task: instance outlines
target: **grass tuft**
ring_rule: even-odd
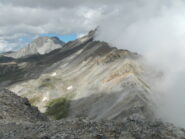
[[[68,116],[70,105],[70,100],[66,97],[62,97],[60,98],[54,99],[50,101],[47,105],[47,107],[46,114],[50,117],[56,120],[63,119],[61,118],[66,118]]]

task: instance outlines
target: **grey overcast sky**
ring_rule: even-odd
[[[170,0],[154,0],[150,1],[146,0],[0,0],[0,51],[4,51],[13,50],[23,46],[26,41],[22,38],[28,37],[32,37],[40,34],[47,33],[56,33],[61,35],[66,34],[75,33],[80,34],[85,33],[94,28],[98,26],[104,26],[104,24],[108,24],[113,28],[116,24],[115,22],[111,25],[111,20],[115,20],[116,22],[120,22],[124,25],[129,22],[129,23],[141,18],[145,18],[150,17],[151,14],[157,14],[155,10],[164,6],[170,6]],[[150,12],[146,12],[149,10],[150,8]]]
[[[16,49],[25,45],[21,37],[33,37],[33,36],[45,33],[56,33],[61,35],[66,34],[75,33],[79,34],[87,32],[91,29],[95,28],[98,23],[98,21],[103,14],[107,14],[104,8],[104,4],[97,1],[81,0],[0,0],[0,51],[5,51],[13,49]]]

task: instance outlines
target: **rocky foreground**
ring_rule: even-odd
[[[12,121],[16,122],[21,121],[35,122],[40,121],[46,121],[48,120],[46,116],[45,115],[40,113],[38,109],[38,108],[32,106],[26,98],[22,98],[18,96],[12,92],[11,92],[7,90],[1,90],[0,93],[0,120]]]
[[[170,124],[165,124],[159,121],[152,122],[150,121],[146,121],[139,117],[133,115],[121,121],[93,121],[85,119],[76,119],[64,120],[45,122],[30,123],[24,122],[18,123],[12,122],[0,121],[0,138],[5,139],[185,139],[185,130],[176,127]]]
[[[139,114],[135,113],[126,117],[121,120],[92,120],[81,118],[69,119],[54,121],[56,120],[48,120],[46,116],[40,113],[36,107],[31,106],[31,105],[26,98],[22,98],[7,90],[1,90],[0,93],[0,139],[79,139],[140,139],[181,139],[185,138],[185,130],[174,126],[172,124],[164,123],[160,121],[150,121],[146,119]]]

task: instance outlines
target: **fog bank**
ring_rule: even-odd
[[[127,49],[138,53],[143,55],[151,65],[164,73],[164,76],[160,82],[158,82],[153,91],[157,94],[158,98],[154,101],[158,105],[158,109],[155,110],[159,117],[166,121],[171,122],[179,126],[185,127],[185,113],[184,109],[185,105],[185,42],[185,2],[181,1],[164,1],[166,0],[159,1],[135,0],[131,2],[122,1],[118,4],[116,9],[110,14],[104,17],[104,19],[100,22],[98,35],[97,39],[106,41],[115,46],[122,49]]]

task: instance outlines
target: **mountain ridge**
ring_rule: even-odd
[[[0,130],[0,137],[15,138],[52,138],[74,137],[85,138],[129,138],[127,139],[142,138],[150,139],[159,138],[185,138],[185,133],[184,129],[178,128],[171,124],[166,123],[159,120],[155,113],[156,106],[153,99],[153,82],[157,81],[160,76],[159,72],[145,63],[143,57],[136,53],[126,50],[121,50],[116,48],[105,42],[95,40],[95,31],[90,31],[87,35],[65,44],[61,47],[43,55],[34,55],[17,59],[7,59],[4,57],[0,58],[0,68],[3,72],[0,75],[0,88],[5,88],[21,97],[26,97],[32,105],[36,106],[43,113],[49,117],[50,121],[37,121],[37,123],[26,123],[23,118],[21,122],[12,126],[12,122],[7,120],[3,121],[0,120],[0,125],[4,126]],[[30,131],[26,134],[26,130]]]
[[[75,117],[79,115],[82,117],[88,117],[94,119],[110,119],[121,118],[122,113],[128,113],[130,116],[129,112],[133,107],[138,106],[136,111],[149,118],[147,113],[149,113],[143,109],[148,109],[146,105],[148,88],[144,85],[140,78],[142,70],[139,63],[140,56],[127,50],[119,50],[112,47],[107,43],[94,40],[95,31],[91,31],[89,34],[65,45],[60,49],[40,58],[39,64],[43,62],[45,68],[46,67],[45,63],[52,63],[50,66],[43,70],[37,78],[14,84],[7,88],[21,96],[27,97],[31,102],[34,98],[34,105],[38,106],[40,111],[45,112],[47,103],[52,100],[61,97],[65,97],[73,93],[73,97],[70,100],[70,108],[69,117]],[[100,112],[99,111],[98,107],[105,110]],[[133,105],[129,109],[129,106],[132,101]],[[57,57],[57,53],[64,58]],[[131,97],[129,101],[126,101],[127,97]],[[107,97],[112,94],[112,99]],[[60,54],[67,54],[66,57]],[[138,93],[138,89],[143,90]],[[137,103],[133,102],[136,98]],[[107,106],[103,104],[108,102]],[[128,86],[132,85],[132,89]],[[119,108],[116,111],[115,107]],[[90,90],[96,90],[93,92]],[[78,101],[72,101],[74,100],[80,100]],[[93,97],[95,102],[93,102]]]

